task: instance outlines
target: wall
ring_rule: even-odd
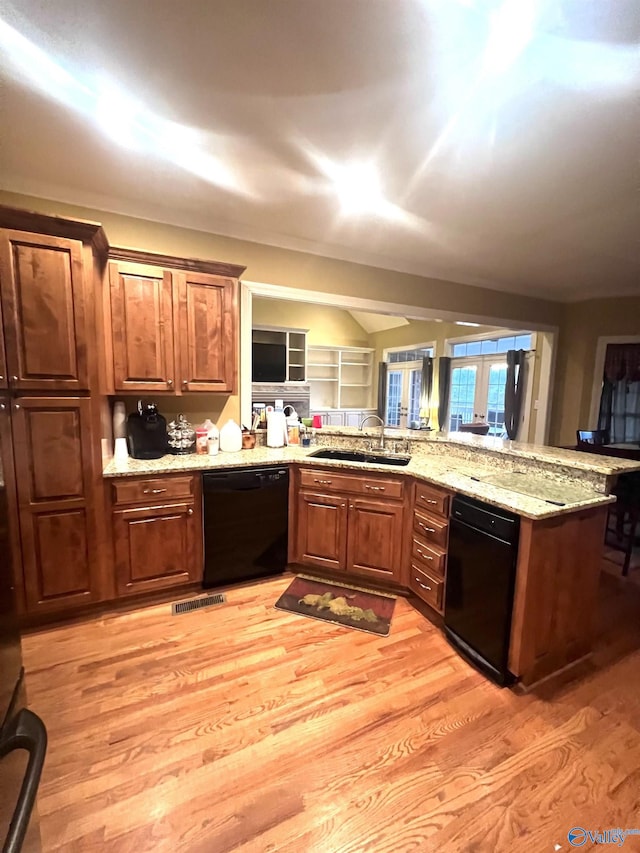
[[[307,341],[308,345],[360,346],[370,346],[369,337],[364,329],[354,319],[347,310],[302,302],[254,297],[252,301],[252,322],[254,326],[277,326],[308,330]]]
[[[109,240],[114,245],[121,245],[189,257],[211,259],[247,266],[244,280],[372,299],[393,304],[401,304],[452,312],[461,317],[491,317],[510,325],[512,321],[527,324],[557,325],[561,314],[561,304],[539,299],[373,267],[221,236],[54,201],[0,191],[0,203],[50,214],[98,221],[103,224]]]
[[[564,305],[559,337],[551,420],[550,443],[556,445],[574,445],[576,440],[576,429],[596,427],[588,421],[594,375],[595,353],[598,337],[627,335],[634,336],[640,335],[640,296],[611,299],[599,299]]]

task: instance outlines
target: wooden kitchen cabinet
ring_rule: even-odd
[[[107,387],[116,392],[167,392],[177,394],[196,392],[216,392],[233,393],[237,386],[237,279],[244,269],[238,266],[190,260],[125,249],[111,248],[109,265],[109,299],[104,311],[105,333],[107,337]]]
[[[100,599],[98,544],[94,503],[96,497],[92,473],[93,434],[90,398],[72,397],[19,397],[10,402],[24,581],[25,608],[28,613],[63,611]]]
[[[398,582],[400,578],[399,572],[402,549],[403,523],[403,504],[387,500],[368,500],[357,498],[351,500],[349,504],[348,522],[347,571],[369,575]]]
[[[168,477],[148,479],[126,479],[112,481],[113,519],[113,536],[117,596],[125,596],[175,587],[202,580],[203,572],[201,490],[200,476]]]
[[[78,240],[7,229],[0,232],[0,293],[4,326],[4,343],[6,363],[0,373],[8,378],[8,385],[13,391],[30,392],[38,391],[69,392],[87,391],[90,387],[88,362],[89,328],[87,301],[83,262],[83,243]]]
[[[114,386],[116,391],[150,392],[174,390],[174,374],[172,284],[171,272],[148,265],[138,265],[126,262],[109,262],[109,277],[111,300],[111,339],[112,343]]]
[[[411,538],[411,547],[408,557],[408,571],[407,580],[409,589],[425,603],[442,615],[444,606],[449,526],[449,516],[452,494],[436,486],[416,480],[413,486],[413,504],[411,516],[411,529],[408,534]]]
[[[307,566],[332,569],[345,570],[347,555],[347,497],[301,491],[298,496],[297,511],[297,537],[295,549],[297,562]]]
[[[221,392],[232,393],[237,387],[237,333],[237,307],[236,282],[231,278],[187,272],[173,273],[173,291],[174,295],[176,368],[182,392]]]
[[[368,576],[396,584],[400,583],[403,551],[404,486],[403,479],[380,476],[366,472],[358,473],[328,468],[320,469],[302,468],[297,471],[297,487],[292,528],[293,543],[291,559],[304,566],[344,571],[359,576]]]
[[[4,340],[4,336],[3,319],[1,301],[0,302],[0,390],[4,390],[8,388],[8,381],[6,364]]]

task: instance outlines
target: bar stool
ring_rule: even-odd
[[[616,503],[611,506],[609,510],[605,540],[606,545],[613,548],[624,552],[622,576],[628,575],[633,548],[638,534],[640,534],[640,473],[633,473],[619,476],[612,493],[617,497]]]

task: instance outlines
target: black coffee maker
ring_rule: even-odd
[[[165,417],[160,414],[155,403],[149,403],[144,405],[140,399],[137,406],[137,412],[130,413],[127,419],[127,442],[130,457],[138,459],[157,459],[168,453],[167,425]]]

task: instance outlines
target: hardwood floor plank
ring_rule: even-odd
[[[345,853],[421,851],[511,851],[520,843],[535,851],[565,845],[570,826],[632,826],[640,808],[637,746],[640,729],[640,592],[609,576],[603,583],[598,646],[579,678],[567,675],[524,696],[492,685],[456,655],[437,629],[402,599],[397,601],[390,637],[383,638],[274,610],[273,603],[291,579],[279,578],[229,590],[225,606],[172,618],[165,604],[31,633],[23,640],[30,704],[45,719],[51,740],[38,800],[45,851],[53,851],[244,853]]]

